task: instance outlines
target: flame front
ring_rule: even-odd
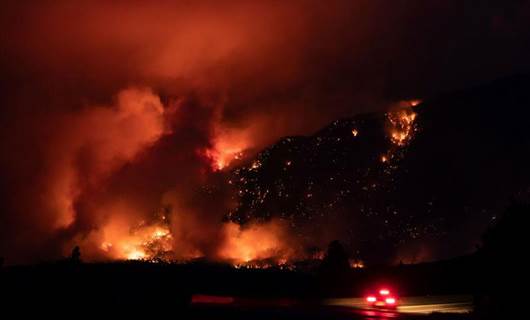
[[[387,123],[387,134],[391,143],[391,146],[388,151],[380,156],[379,161],[386,165],[388,169],[392,169],[396,168],[395,160],[401,157],[399,152],[396,151],[407,146],[414,137],[415,133],[418,129],[416,122],[417,118],[417,113],[412,109],[421,103],[421,100],[414,100],[400,101],[395,109],[386,113]]]
[[[202,152],[211,162],[211,166],[215,172],[225,169],[235,162],[242,159],[247,156],[246,151],[253,144],[252,131],[246,128],[233,129],[235,128],[226,128],[220,123],[218,123],[213,130],[213,135],[211,143],[213,145]]]
[[[135,225],[129,221],[118,219],[109,221],[97,238],[99,242],[97,249],[102,256],[115,260],[169,261],[186,260],[203,257],[229,262],[237,267],[258,267],[262,268],[273,265],[284,265],[290,260],[294,253],[294,248],[288,247],[287,234],[287,226],[280,221],[274,220],[264,223],[254,223],[244,227],[233,222],[228,222],[221,225],[222,239],[214,256],[204,256],[204,254],[198,254],[191,257],[181,257],[175,255],[178,244],[170,229],[166,223],[166,219],[149,223],[141,222]],[[95,241],[91,237],[88,242]]]
[[[417,115],[413,110],[409,109],[404,109],[400,110],[387,113],[387,117],[391,125],[390,138],[392,143],[400,147],[404,146],[408,144],[412,138],[413,134],[415,130],[415,126],[414,126]]]
[[[213,148],[207,149],[205,150],[205,154],[207,158],[211,160],[212,164],[212,168],[216,171],[220,171],[224,169],[230,165],[233,161],[242,159],[244,155],[243,148],[236,146],[231,147],[227,146],[222,146],[220,145]]]
[[[166,225],[160,224],[149,224],[141,223],[136,226],[131,227],[118,221],[113,221],[103,229],[104,238],[99,248],[105,255],[117,260],[167,260],[170,252],[173,250],[173,239],[170,230]]]
[[[245,228],[235,223],[228,223],[225,225],[226,241],[219,253],[220,257],[225,260],[231,261],[236,265],[247,264],[253,261],[262,260],[271,260],[277,265],[285,264],[289,259],[292,253],[292,249],[287,246],[285,239],[285,226],[279,221],[274,220],[265,224],[254,224]]]

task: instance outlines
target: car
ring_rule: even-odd
[[[366,296],[366,302],[369,306],[373,308],[396,309],[398,305],[398,298],[396,294],[387,288],[382,288],[375,292],[376,293],[371,293]]]

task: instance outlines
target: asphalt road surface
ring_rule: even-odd
[[[454,295],[452,296],[436,296],[408,297],[400,298],[397,312],[401,314],[419,314],[442,313],[455,313],[464,314],[472,311],[472,297],[467,295]],[[358,309],[368,309],[363,298],[345,298],[343,299],[331,299],[324,301],[325,305],[333,306],[350,307]]]
[[[336,319],[431,319],[435,320],[442,319],[452,320],[467,319],[468,314],[472,309],[471,296],[444,296],[408,297],[400,299],[400,305],[397,310],[384,310],[368,308],[362,298],[351,298],[331,299],[323,301],[303,302],[288,299],[280,300],[263,300],[213,296],[203,296],[195,295],[190,310],[190,318],[207,320],[212,319],[229,319],[233,320],[240,319],[252,320],[261,319],[277,320],[282,319],[296,320],[321,319],[331,320]]]

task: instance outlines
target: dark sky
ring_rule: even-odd
[[[0,149],[0,201],[0,254],[12,261],[24,262],[54,258],[68,252],[74,243],[84,243],[90,256],[99,258],[98,243],[146,218],[161,207],[172,207],[171,230],[181,256],[216,255],[215,243],[227,238],[220,221],[230,204],[225,201],[230,190],[222,186],[212,203],[198,200],[193,190],[220,178],[211,163],[229,159],[241,151],[258,150],[286,135],[311,133],[336,118],[383,109],[402,99],[430,96],[528,70],[530,49],[530,1],[383,0],[305,1],[214,1],[34,1],[4,1],[0,15],[0,96],[1,108]],[[108,224],[115,231],[104,233]]]

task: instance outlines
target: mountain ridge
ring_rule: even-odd
[[[391,121],[392,113],[402,110],[365,114],[337,120],[308,136],[285,137],[256,155],[249,163],[231,170],[231,180],[239,191],[236,200],[239,204],[227,217],[242,224],[255,219],[265,220],[277,217],[288,220],[294,231],[305,243],[322,247],[329,241],[336,238],[345,242],[351,253],[374,263],[402,260],[413,262],[445,258],[473,251],[485,229],[509,203],[511,199],[528,192],[530,171],[525,164],[530,160],[530,134],[525,130],[530,106],[530,76],[526,74],[498,80],[488,84],[426,100],[409,112],[414,115],[409,134],[402,146],[397,144],[394,135],[398,129]],[[350,225],[340,221],[351,221]]]

